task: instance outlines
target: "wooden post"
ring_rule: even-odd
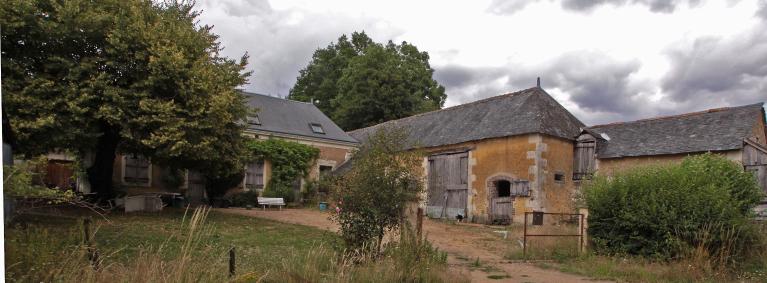
[[[589,245],[588,229],[589,225],[588,220],[589,212],[587,208],[581,208],[579,212],[582,216],[581,228],[582,240],[582,250],[584,251],[588,249]]]
[[[90,236],[91,237],[90,231],[90,227],[92,220],[91,218],[86,218],[84,219],[83,220],[83,230],[84,234],[83,241],[84,245],[89,246],[90,246],[91,242]]]
[[[579,250],[580,248],[580,253],[583,253],[584,235],[584,215],[582,214],[580,214],[580,245]]]
[[[233,247],[231,247],[229,251],[229,276],[232,277],[235,275],[235,264],[236,266],[235,257],[235,248]]]
[[[417,235],[419,242],[419,244],[422,238],[422,229],[423,225],[424,209],[420,207],[418,207],[417,210],[417,223],[416,227]]]
[[[98,251],[94,248],[92,244],[91,231],[91,227],[92,219],[89,217],[83,219],[83,242],[86,248],[87,253],[92,265],[95,270],[99,269],[99,255]]]

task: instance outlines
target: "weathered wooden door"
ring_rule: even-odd
[[[743,149],[743,154],[742,161],[745,170],[752,172],[756,178],[760,188],[767,194],[767,153],[749,144],[746,144]]]
[[[494,180],[488,183],[488,192],[490,199],[490,205],[489,209],[490,215],[490,219],[492,223],[501,224],[505,225],[510,223],[514,215],[514,202],[516,197],[525,196],[529,196],[529,182],[526,180],[515,180],[503,178]]]
[[[204,200],[206,197],[205,183],[205,179],[203,175],[197,171],[191,170],[188,171],[187,188],[186,197],[188,202],[193,205],[197,205],[204,204]]]
[[[72,162],[67,162],[49,161],[47,165],[47,170],[44,181],[47,187],[57,187],[61,189],[69,189],[73,187],[74,181],[74,175],[72,167]]]
[[[454,218],[458,215],[467,216],[468,182],[468,154],[467,152],[453,154],[435,155],[429,157],[428,180],[428,196],[427,213],[429,217],[438,218]]]
[[[492,217],[492,222],[499,224],[506,224],[510,223],[513,215],[513,204],[514,198],[507,196],[505,197],[495,197],[491,198],[490,209]]]

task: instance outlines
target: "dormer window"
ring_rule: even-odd
[[[247,121],[248,124],[253,125],[261,125],[261,123],[258,115],[253,115],[255,116],[248,116]]]
[[[324,130],[321,124],[315,123],[309,123],[310,127],[313,133],[321,134],[325,134]]]

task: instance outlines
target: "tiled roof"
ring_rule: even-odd
[[[578,135],[584,124],[575,117],[542,89],[538,87],[534,87],[516,92],[497,96],[478,101],[391,121],[350,132],[350,136],[362,141],[381,127],[403,128],[409,132],[410,143],[423,147],[429,147],[453,144],[484,139],[534,133],[539,133],[572,140]]]
[[[743,106],[713,109],[704,111],[672,116],[654,118],[629,122],[614,123],[590,127],[586,130],[598,133],[607,142],[597,150],[598,158],[612,158],[628,156],[641,156],[730,150],[743,148],[743,139],[751,137],[757,119],[764,119],[762,103]]]
[[[284,134],[353,143],[358,142],[346,133],[324,114],[314,104],[284,99],[260,94],[243,92],[247,95],[247,101],[250,107],[258,108],[257,114],[260,125],[252,124],[248,125],[249,129]],[[310,124],[314,123],[321,125],[324,134],[312,131]]]

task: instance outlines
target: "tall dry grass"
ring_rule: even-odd
[[[329,245],[320,245],[303,252],[292,250],[282,254],[272,254],[259,260],[278,262],[277,264],[253,266],[237,265],[237,275],[233,277],[228,276],[227,253],[216,243],[206,242],[215,231],[212,226],[206,224],[210,209],[200,208],[184,214],[181,222],[182,230],[176,234],[168,236],[166,242],[156,247],[148,245],[141,248],[133,259],[127,262],[116,260],[125,250],[101,251],[95,269],[87,243],[82,243],[82,227],[72,227],[68,233],[54,232],[43,226],[29,226],[18,232],[23,234],[6,243],[6,279],[10,282],[258,282],[453,282],[469,281],[459,275],[447,271],[445,254],[436,250],[427,242],[421,242],[411,234],[404,235],[398,243],[389,243],[381,256],[367,253],[351,253],[340,251]],[[180,250],[169,252],[167,242],[183,240]],[[175,255],[168,259],[169,254]]]

